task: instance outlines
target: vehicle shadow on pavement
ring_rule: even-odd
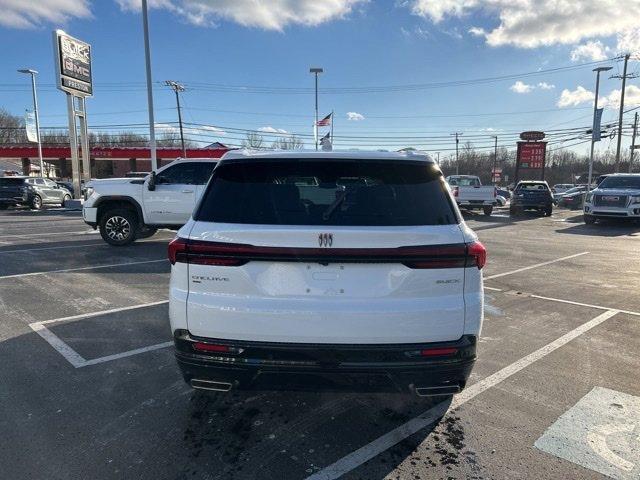
[[[263,478],[268,479],[302,479],[319,471],[336,461],[421,414],[443,399],[426,400],[398,394],[375,394],[276,392],[257,393],[241,392],[220,396],[195,391],[191,398],[183,436],[184,445],[188,455],[184,470],[177,478],[184,479],[211,474],[211,465],[216,464],[216,478],[243,479]],[[367,462],[367,478],[383,478],[405,461],[410,462],[411,453],[433,432],[441,432],[431,455],[421,455],[422,470],[431,466],[452,464],[462,454],[464,431],[456,425],[458,421],[454,415],[437,421]]]
[[[576,223],[572,226],[567,228],[560,228],[555,230],[557,233],[590,236],[613,237],[622,237],[626,236],[631,237],[640,236],[640,223],[616,219],[598,220],[597,224],[588,225],[583,223],[582,216],[577,217],[572,217],[566,220],[567,223]]]

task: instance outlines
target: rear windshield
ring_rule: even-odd
[[[480,186],[480,180],[476,177],[455,177],[449,179],[449,184],[453,186]]]
[[[535,183],[522,183],[517,186],[516,190],[519,191],[547,191],[549,190],[547,185],[543,184]]]
[[[223,223],[287,225],[381,226],[458,224],[441,172],[435,165],[416,162],[359,160],[355,161],[305,160],[276,160],[243,162],[222,164],[216,169],[196,213],[196,220]]]
[[[16,186],[23,185],[25,181],[23,178],[19,178],[3,177],[4,178],[0,178],[0,186]]]
[[[609,176],[604,179],[598,188],[603,189],[640,189],[640,176]]]

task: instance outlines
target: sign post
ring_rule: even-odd
[[[93,96],[91,62],[91,48],[89,44],[72,37],[61,30],[55,30],[53,34],[54,51],[57,88],[65,92],[67,96],[67,104],[74,190],[75,197],[79,198],[81,191],[81,170],[83,179],[87,182],[91,179],[91,171],[86,108],[86,98]],[[80,166],[80,160],[78,148],[78,118],[80,123],[80,144],[82,155],[82,170]]]

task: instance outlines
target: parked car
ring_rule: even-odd
[[[84,221],[95,229],[99,228],[101,235],[105,242],[115,246],[127,245],[139,238],[146,238],[154,234],[161,227],[177,229],[187,222],[218,160],[217,159],[179,159],[142,178],[100,179],[89,182],[84,193],[83,214]]]
[[[551,189],[554,196],[554,198],[556,194],[562,194],[573,188],[576,185],[572,184],[555,184]]]
[[[586,196],[584,207],[584,220],[586,224],[594,224],[598,219],[607,218],[611,218],[640,219],[640,174],[611,174],[606,176],[598,186]]]
[[[562,201],[562,197],[575,194],[579,194],[581,192],[586,192],[587,186],[585,185],[580,185],[570,189],[563,193],[557,193],[553,194],[554,201],[557,205],[562,206],[564,205]]]
[[[505,188],[501,188],[499,187],[497,188],[496,189],[497,195],[499,195],[508,200],[509,199],[510,199],[512,195],[511,191]]]
[[[23,177],[13,176],[0,178],[0,208],[5,209],[11,206],[28,206],[34,209],[39,209],[46,205],[56,204],[62,206],[72,198],[71,193],[65,188],[59,186],[52,180],[40,177]]]
[[[527,181],[519,181],[515,188],[510,207],[510,214],[514,216],[525,210],[537,210],[544,213],[547,216],[551,216],[553,209],[553,199],[551,191],[546,181]]]
[[[445,178],[452,190],[453,195],[457,204],[460,208],[465,210],[482,209],[485,215],[490,215],[496,202],[496,190],[494,186],[482,186],[481,182],[479,177],[471,175],[453,175]]]
[[[263,152],[231,151],[221,159],[192,217],[168,246],[171,269],[169,311],[177,361],[186,382],[194,388],[224,392],[237,389],[280,390],[310,389],[387,390],[410,392],[421,396],[454,394],[464,389],[476,357],[476,348],[483,318],[482,269],[486,260],[486,250],[464,222],[437,165],[429,157],[413,153],[353,152]]]
[[[67,181],[55,180],[56,184],[61,187],[67,189],[70,193],[73,198],[75,189],[74,191],[73,183],[69,181]]]

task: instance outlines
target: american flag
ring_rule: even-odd
[[[332,118],[332,113],[331,113],[327,115],[327,116],[320,120],[318,120],[316,125],[319,127],[324,126],[330,126],[331,124]]]

